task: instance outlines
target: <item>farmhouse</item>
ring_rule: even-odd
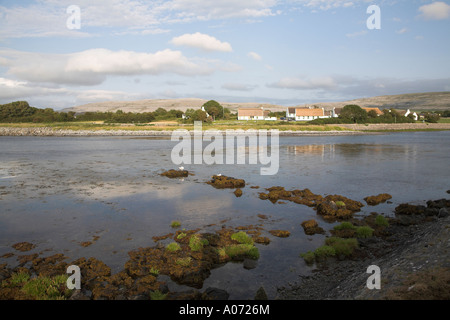
[[[295,111],[295,120],[298,121],[307,121],[316,119],[321,118],[328,118],[331,116],[325,114],[324,108],[296,108]]]
[[[276,117],[269,117],[270,110],[265,110],[261,107],[262,108],[239,108],[238,111],[238,120],[276,120]]]

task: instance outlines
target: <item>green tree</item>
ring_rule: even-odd
[[[432,112],[427,112],[425,115],[424,120],[427,122],[432,123],[436,123],[438,122],[440,118],[439,114]]]
[[[339,116],[339,118],[346,119],[351,121],[355,123],[362,123],[366,121],[368,116],[366,111],[361,108],[360,106],[356,105],[346,105],[342,110]]]
[[[370,118],[377,118],[378,115],[376,111],[374,110],[369,110],[371,111],[367,112],[367,116]]]
[[[223,119],[224,115],[224,111],[225,111],[222,105],[220,105],[217,101],[213,100],[208,100],[203,106],[206,112],[213,117],[214,120],[216,117],[217,116],[222,116]]]
[[[207,118],[207,113],[200,109],[197,110],[196,109],[192,115],[191,120],[194,121],[200,121],[205,122]]]

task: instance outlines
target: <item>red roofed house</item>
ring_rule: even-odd
[[[298,121],[308,121],[320,118],[329,118],[330,116],[325,115],[325,112],[323,108],[296,108],[295,113],[295,120]]]
[[[238,109],[238,120],[273,120],[273,119],[269,117],[270,110],[265,110],[261,107],[262,108],[242,108]]]

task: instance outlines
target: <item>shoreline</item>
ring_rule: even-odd
[[[396,215],[392,225],[387,228],[387,237],[374,237],[366,239],[360,239],[360,247],[364,253],[361,257],[353,259],[340,261],[334,258],[316,264],[316,268],[311,276],[300,277],[298,281],[280,289],[278,299],[283,300],[436,300],[449,299],[450,259],[448,252],[450,244],[450,200],[427,201],[427,206],[409,206],[413,210],[405,215]],[[381,273],[381,287],[377,289],[367,289],[367,283],[371,274],[367,272],[368,266],[379,266]],[[423,209],[422,213],[414,212],[418,208]]]
[[[343,260],[331,257],[324,261],[317,262],[311,276],[299,276],[298,283],[289,283],[287,287],[278,287],[278,295],[272,299],[268,299],[265,293],[261,296],[255,295],[255,300],[440,300],[447,300],[450,296],[450,257],[448,253],[450,242],[450,199],[440,199],[427,201],[427,206],[403,204],[408,208],[402,212],[396,210],[395,218],[390,219],[390,225],[380,234],[364,239],[358,239],[359,245],[358,253],[352,258]],[[225,290],[213,287],[203,288],[194,287],[185,291],[169,291],[165,282],[156,281],[157,275],[148,275],[148,270],[144,273],[139,273],[138,261],[149,259],[162,247],[157,245],[155,247],[141,248],[130,252],[130,257],[138,257],[135,261],[131,260],[125,264],[125,270],[113,275],[109,267],[95,257],[79,259],[71,263],[61,262],[68,258],[61,254],[55,254],[49,257],[41,258],[37,253],[21,256],[21,263],[11,270],[7,264],[0,264],[0,282],[6,284],[15,273],[24,272],[32,275],[64,273],[69,264],[83,265],[83,270],[89,270],[83,276],[83,288],[72,292],[67,298],[71,300],[95,300],[99,299],[132,300],[149,300],[143,293],[149,290],[160,290],[168,295],[167,300],[228,300],[228,294]],[[366,286],[369,275],[366,270],[371,265],[379,266],[381,271],[381,289],[371,290]],[[20,292],[10,286],[0,286],[0,300],[28,299]],[[143,279],[152,278],[150,287],[144,282],[134,292],[130,289],[127,295],[125,278],[131,281],[127,275],[131,270],[136,284]],[[12,246],[17,250],[25,252],[34,249],[34,244],[23,242]]]
[[[355,135],[375,135],[399,132],[443,131],[450,130],[450,123],[402,123],[397,124],[348,124],[326,125],[320,126],[325,130],[314,130],[318,126],[312,126],[310,131],[307,125],[303,126],[299,126],[299,130],[287,130],[281,125],[275,125],[273,129],[278,130],[280,136],[332,136]],[[175,130],[186,130],[182,126],[171,129],[163,129],[159,130],[149,129],[140,130],[126,129],[122,127],[90,130],[86,129],[73,130],[56,127],[34,126],[25,127],[15,126],[0,126],[0,136],[42,136],[65,137],[113,136],[163,137],[170,137]],[[223,129],[215,127],[211,128],[205,126],[204,131],[225,135],[229,130],[236,135],[242,134],[237,130],[248,136],[253,130],[258,134],[259,127],[251,128],[245,126],[241,127],[231,128]],[[271,128],[269,126],[265,131],[270,135]],[[194,130],[188,130],[192,135]],[[342,130],[334,130],[336,127]]]
[[[12,128],[0,127],[0,136],[31,136],[54,137],[88,137],[97,136],[101,137],[112,136],[126,136],[149,137],[171,137],[171,136],[175,130],[92,130],[66,130],[43,127],[17,128]],[[297,131],[287,130],[285,131],[279,131],[279,136],[302,136],[311,135],[315,136],[320,135],[327,135],[331,136],[344,135],[356,135],[381,134],[378,132],[348,131],[315,131],[299,130]],[[223,135],[226,135],[226,130],[222,130],[208,129],[208,131]],[[245,130],[242,134],[247,135],[252,133]],[[187,130],[192,134],[193,134],[193,130]],[[234,135],[239,135],[239,133],[235,131]],[[268,135],[270,135],[270,130],[267,130]]]

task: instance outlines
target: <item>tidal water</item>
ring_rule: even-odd
[[[15,256],[0,258],[0,263],[17,264],[18,253],[11,246],[17,242],[28,241],[37,247],[26,254],[38,252],[43,256],[62,252],[72,261],[80,257],[96,257],[111,267],[113,273],[122,270],[130,250],[156,245],[151,238],[173,232],[170,222],[177,219],[185,229],[199,228],[203,231],[213,231],[225,226],[263,225],[262,236],[270,237],[271,243],[266,246],[258,244],[260,255],[256,268],[250,270],[244,269],[242,263],[229,263],[212,271],[203,288],[216,287],[228,290],[231,299],[252,299],[259,286],[263,285],[270,298],[275,298],[277,288],[312,272],[312,267],[306,265],[299,254],[322,245],[325,235],[306,236],[301,226],[302,221],[315,218],[326,231],[334,226],[322,220],[312,208],[289,202],[273,203],[259,199],[258,194],[273,186],[284,186],[287,190],[308,188],[314,193],[323,195],[339,194],[364,203],[364,197],[381,193],[392,194],[391,203],[363,207],[360,215],[376,212],[390,216],[397,205],[404,202],[422,204],[428,200],[445,198],[450,187],[450,131],[436,132],[415,132],[372,135],[279,137],[279,169],[276,175],[260,175],[261,164],[183,164],[193,175],[183,179],[171,179],[159,175],[166,170],[179,168],[172,162],[171,153],[176,143],[167,138],[137,137],[0,137],[0,256],[13,251]],[[246,180],[242,197],[236,197],[230,189],[218,190],[205,183],[215,173]],[[273,229],[289,230],[292,235],[287,238],[276,238],[267,232]],[[183,287],[169,281],[170,289],[183,289]],[[85,248],[79,243],[98,239]],[[264,214],[269,218],[263,221],[257,214]],[[255,152],[250,146],[246,151]]]

